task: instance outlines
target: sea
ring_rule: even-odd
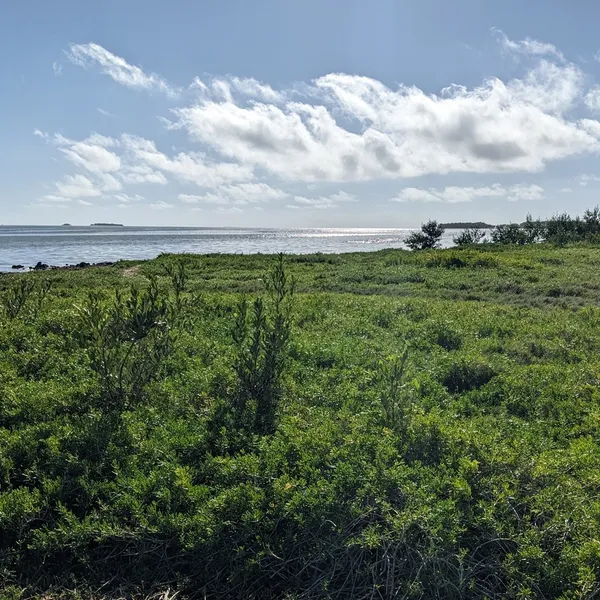
[[[151,259],[163,253],[228,254],[283,253],[298,254],[325,253],[342,253],[372,251],[388,248],[405,248],[404,241],[413,229],[335,228],[289,229],[255,228],[215,228],[96,226],[0,226],[0,271],[12,271],[14,265],[22,265],[27,269],[39,262],[54,266],[63,266],[82,262],[93,263],[109,261]],[[456,230],[446,230],[441,241],[444,247],[451,246]]]

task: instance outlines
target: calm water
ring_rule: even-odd
[[[74,264],[83,261],[88,262],[115,261],[121,259],[147,259],[156,257],[161,253],[237,253],[241,254],[282,252],[299,254],[320,252],[325,253],[340,253],[405,247],[403,241],[412,230],[408,229],[249,229],[211,228],[107,227],[0,226],[0,271],[8,271],[15,264],[31,266],[40,261],[52,265]],[[450,246],[456,231],[445,231],[442,242],[444,246]]]

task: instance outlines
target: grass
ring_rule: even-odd
[[[398,250],[342,255],[288,256],[285,260],[286,277],[296,280],[285,343],[266,344],[276,330],[278,309],[263,289],[276,260],[273,256],[164,256],[144,263],[122,262],[112,267],[0,276],[0,589],[6,598],[337,598],[592,598],[600,589],[600,287],[597,276],[600,248],[588,245],[555,248],[544,244],[514,248],[491,246],[412,253]],[[248,295],[247,337],[239,337],[241,295]],[[259,417],[267,383],[269,388],[268,428]],[[97,298],[100,322],[84,316],[91,298]],[[260,323],[251,310],[258,295],[263,296]],[[257,330],[263,342],[253,355],[252,339]],[[154,284],[160,292],[155,300],[143,300]],[[140,288],[133,304],[130,285]]]

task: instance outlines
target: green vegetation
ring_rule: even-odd
[[[475,227],[471,227],[464,230],[460,232],[460,233],[453,237],[453,241],[456,246],[467,246],[479,243],[485,236],[485,232],[481,231],[480,229]]]
[[[143,263],[123,262],[110,267],[0,275],[0,596],[8,598],[205,598],[593,598],[600,591],[600,247],[478,244],[454,249],[297,256],[165,256]]]
[[[443,234],[444,228],[435,221],[431,220],[421,226],[421,232],[417,231],[410,234],[405,241],[406,246],[412,250],[423,250],[432,249],[440,247],[440,240]]]

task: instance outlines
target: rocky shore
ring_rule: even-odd
[[[78,270],[91,267],[101,267],[112,266],[117,263],[109,261],[94,263],[81,262],[73,265],[69,264],[63,266],[49,265],[40,261],[36,265],[28,267],[22,265],[16,264],[11,267],[14,270],[40,271],[49,270]]]

